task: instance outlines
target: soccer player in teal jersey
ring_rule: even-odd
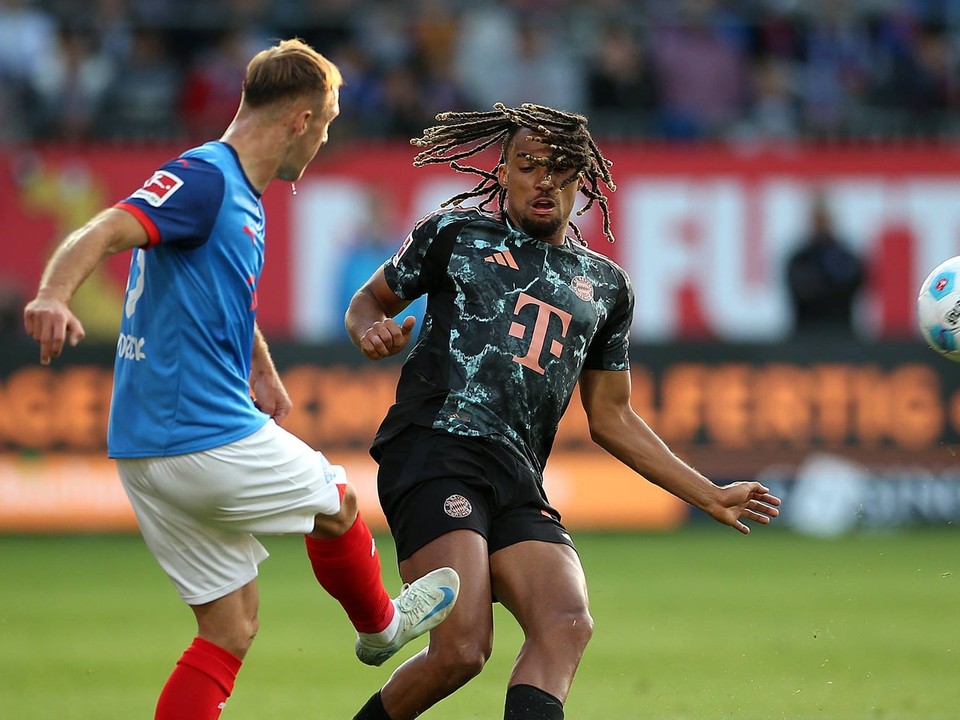
[[[444,163],[482,177],[476,187],[444,203],[455,207],[424,217],[399,249],[355,295],[344,319],[350,336],[366,357],[376,360],[401,352],[411,339],[415,319],[393,320],[412,301],[425,293],[428,302],[422,329],[403,367],[394,404],[381,425],[371,451],[379,463],[380,500],[396,542],[401,576],[411,579],[444,564],[457,570],[461,578],[460,597],[447,621],[431,632],[430,647],[401,665],[356,715],[354,720],[410,720],[479,674],[492,649],[494,600],[513,613],[526,636],[507,686],[505,719],[558,720],[592,629],[584,574],[574,544],[544,492],[543,472],[559,423],[578,381],[593,440],[633,470],[721,522],[748,534],[744,519],[768,524],[781,502],[757,481],[718,486],[676,457],[632,409],[627,341],[635,299],[625,271],[603,255],[588,248],[570,217],[579,191],[602,209],[605,233],[612,241],[607,201],[600,186],[615,190],[606,160],[590,136],[585,117],[531,104],[509,109],[498,103],[491,112],[443,114],[414,144],[424,148],[413,164]],[[493,171],[460,165],[458,161],[499,143],[503,153]],[[460,207],[469,197],[481,200],[476,207]]]

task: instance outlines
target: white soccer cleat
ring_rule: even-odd
[[[367,665],[380,666],[410,641],[430,631],[442,622],[452,610],[458,597],[460,581],[457,572],[451,568],[443,567],[428,573],[410,584],[404,585],[398,597],[392,600],[399,617],[399,627],[392,640],[385,644],[378,642],[370,635],[359,634],[355,647],[357,657]]]

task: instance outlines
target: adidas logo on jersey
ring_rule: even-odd
[[[500,265],[509,267],[513,269],[519,269],[518,266],[509,250],[507,250],[500,252],[496,252],[493,254],[484,258],[484,262],[494,262]]]

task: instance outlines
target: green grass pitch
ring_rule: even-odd
[[[565,710],[570,720],[736,718],[923,720],[956,718],[960,711],[960,537],[954,528],[859,535],[833,540],[810,540],[776,528],[759,528],[748,538],[712,525],[665,534],[575,533],[588,576],[596,628]],[[177,657],[193,636],[193,621],[137,536],[0,536],[0,717],[4,720],[101,720],[151,718],[156,696]],[[261,629],[222,718],[226,720],[285,718],[349,719],[398,663],[426,641],[418,641],[382,668],[363,667],[353,656],[353,634],[340,608],[315,585],[299,538],[272,538],[265,541],[273,556],[261,566]],[[520,637],[510,617],[498,605],[494,654],[481,676],[423,716],[447,720],[502,718],[503,689]],[[379,537],[388,587],[398,588],[390,539]]]

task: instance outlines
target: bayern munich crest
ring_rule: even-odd
[[[443,509],[446,514],[454,518],[464,518],[468,516],[472,513],[472,505],[466,498],[458,494],[453,494],[444,501]]]
[[[594,287],[592,282],[584,276],[580,275],[573,278],[571,282],[571,287],[575,295],[582,300],[589,302],[594,300]]]

